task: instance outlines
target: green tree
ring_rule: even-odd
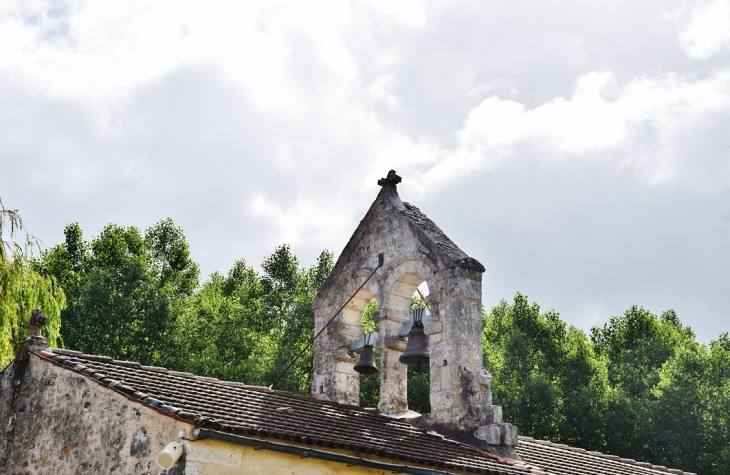
[[[167,218],[160,221],[145,231],[145,246],[150,260],[149,264],[160,287],[167,287],[179,296],[190,296],[199,284],[199,266],[191,260],[189,246],[181,228],[176,226],[171,218]]]
[[[703,399],[706,410],[704,417],[704,437],[707,454],[702,458],[703,466],[709,467],[712,474],[717,475],[730,473],[730,338],[727,332],[719,334],[719,339],[711,341],[704,378],[706,383]]]
[[[170,336],[181,307],[197,286],[198,267],[190,258],[187,242],[182,232],[168,218],[149,228],[144,235],[134,226],[107,225],[98,236],[86,243],[78,223],[69,224],[65,230],[65,243],[46,251],[37,265],[41,272],[56,277],[68,294],[70,305],[61,313],[65,323],[61,333],[67,346],[81,351],[140,361],[146,364],[163,364],[169,359]]]
[[[649,424],[651,428],[650,461],[681,468],[686,471],[718,475],[730,473],[730,392],[730,340],[725,332],[717,339],[711,342],[708,348],[693,341],[678,348],[674,356],[667,361],[660,370],[660,380],[653,390],[655,401],[652,408]]]
[[[703,377],[706,383],[702,398],[704,407],[706,411],[703,416],[704,426],[704,444],[707,454],[703,456],[701,461],[704,467],[709,467],[708,471],[715,475],[730,473],[730,338],[727,332],[719,335],[718,339],[711,341],[707,358],[707,363]]]
[[[483,335],[484,365],[494,376],[493,393],[495,402],[503,406],[505,420],[517,425],[523,435],[567,443],[594,450],[601,447],[604,430],[602,415],[605,402],[606,386],[605,372],[593,352],[589,341],[583,332],[563,322],[556,311],[541,312],[538,303],[530,304],[526,296],[518,293],[511,304],[503,301],[484,316]]]
[[[30,317],[32,310],[37,308],[42,310],[48,318],[48,323],[41,331],[51,345],[56,345],[60,342],[59,334],[61,322],[60,313],[66,304],[65,295],[54,279],[36,272],[31,261],[33,250],[38,247],[38,241],[26,232],[21,218],[17,210],[6,209],[0,199],[0,367],[4,367],[13,357],[15,348],[20,341],[28,335],[23,325]],[[17,241],[21,232],[24,239]]]
[[[694,350],[696,344],[693,332],[681,324],[675,312],[669,310],[658,317],[642,307],[633,306],[620,316],[613,317],[601,328],[593,327],[591,337],[596,353],[605,361],[610,388],[606,416],[606,450],[610,453],[643,460],[659,461],[650,441],[656,439],[656,427],[649,423],[656,410],[657,396],[655,389],[660,382],[662,367],[682,349]]]
[[[259,359],[251,357],[256,353],[263,353],[256,348],[266,347],[266,338],[257,331],[256,322],[259,309],[259,296],[261,292],[258,277],[253,270],[247,267],[243,261],[238,261],[231,270],[227,278],[217,273],[212,274],[199,290],[187,301],[177,321],[169,365],[174,369],[227,380],[243,381],[252,384],[259,383],[258,371],[259,365],[266,364],[267,355],[261,355]],[[250,272],[252,278],[237,280]]]
[[[279,314],[275,316],[276,327],[272,331],[272,337],[276,340],[274,366],[267,375],[268,385],[296,356],[312,337],[314,330],[314,314],[312,303],[332,269],[334,263],[332,254],[327,251],[321,253],[315,265],[309,268],[300,267],[298,260],[292,255],[288,245],[281,246],[262,263],[264,289],[273,289],[265,294],[269,297],[265,302],[282,303],[277,307]],[[302,394],[309,394],[311,386],[313,355],[311,345],[277,384],[278,388]]]
[[[707,381],[703,381],[707,366],[707,352],[699,344],[682,346],[663,366],[659,372],[659,380],[652,390],[652,398],[647,402],[649,418],[640,421],[649,428],[647,438],[646,459],[652,462],[671,466],[699,473],[710,473],[710,466],[706,466],[704,431],[705,405],[703,399]]]
[[[682,324],[674,311],[667,311],[658,316],[635,305],[619,316],[611,318],[602,328],[593,327],[590,339],[581,331],[567,325],[552,311],[541,313],[537,303],[530,304],[525,296],[518,293],[512,304],[503,302],[484,317],[484,366],[494,374],[494,401],[504,406],[505,420],[516,424],[523,434],[691,471],[716,475],[730,473],[730,340],[725,333],[707,347],[698,343],[692,330]]]
[[[323,252],[315,265],[307,268],[301,266],[287,245],[279,247],[263,261],[261,276],[243,261],[237,261],[225,277],[214,273],[203,286],[188,302],[178,321],[175,345],[179,348],[174,366],[180,369],[223,379],[242,381],[248,384],[268,386],[313,336],[314,316],[311,304],[331,270],[333,263],[331,252]],[[275,386],[282,389],[302,394],[309,394],[311,385],[312,351],[310,347]]]

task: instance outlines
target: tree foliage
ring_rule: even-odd
[[[187,242],[182,232],[169,218],[147,229],[144,235],[134,226],[107,225],[100,234],[89,241],[84,241],[82,231],[78,223],[69,224],[65,229],[65,243],[54,247],[44,253],[37,267],[44,273],[55,277],[69,296],[69,306],[61,313],[64,324],[61,331],[66,346],[88,353],[107,355],[122,359],[134,359],[146,364],[160,364],[166,360],[172,331],[176,326],[176,316],[197,285],[198,269],[190,257]]]
[[[495,400],[502,404],[506,420],[518,426],[522,433],[538,438],[557,440],[575,445],[601,446],[604,429],[601,414],[605,400],[604,370],[584,333],[562,321],[555,311],[542,312],[536,303],[530,305],[526,296],[517,293],[512,304],[503,301],[486,316],[483,331],[484,365],[494,376],[493,392]]]
[[[59,344],[60,313],[66,304],[64,292],[51,277],[42,275],[35,271],[31,261],[33,250],[38,247],[38,241],[26,232],[21,218],[17,210],[6,209],[0,199],[0,367],[4,367],[13,358],[15,346],[28,335],[23,325],[30,317],[33,309],[41,309],[48,318],[48,323],[41,331],[50,344],[55,345]]]
[[[555,311],[542,312],[536,303],[530,304],[526,296],[517,293],[512,303],[502,302],[484,316],[484,365],[494,374],[493,390],[495,403],[503,405],[505,420],[518,425],[521,434],[637,459],[694,472],[719,475],[730,473],[730,340],[725,333],[707,347],[697,342],[691,329],[682,324],[675,312],[669,311],[657,316],[639,306],[633,306],[600,328],[594,326],[589,339],[582,331],[567,325]]]
[[[333,266],[332,254],[328,252],[321,253],[315,265],[307,268],[301,266],[287,245],[279,247],[263,261],[261,275],[243,261],[237,261],[225,277],[215,273],[191,299],[180,316],[173,340],[176,346],[175,358],[169,365],[183,370],[229,380],[236,380],[256,385],[270,385],[274,379],[311,339],[314,327],[314,316],[311,304]],[[311,386],[312,351],[310,347],[277,384],[275,388],[308,394]]]

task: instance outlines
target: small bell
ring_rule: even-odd
[[[408,341],[406,349],[399,359],[400,362],[409,366],[415,366],[420,374],[423,370],[423,365],[428,366],[430,361],[429,337],[424,332],[423,324],[420,318],[414,320],[413,325],[408,335]]]
[[[358,363],[354,366],[354,370],[361,374],[374,374],[379,372],[378,368],[375,361],[375,353],[372,346],[365,346],[362,350]]]

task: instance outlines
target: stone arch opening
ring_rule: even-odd
[[[380,399],[380,373],[366,375],[368,374],[359,374],[360,386],[360,405],[363,407],[377,407]],[[375,319],[378,311],[378,305],[377,298],[373,297],[368,303],[361,317],[361,326],[364,333],[373,332],[378,332],[378,325]],[[375,351],[376,365],[380,368],[381,360],[380,353]]]
[[[352,299],[342,311],[342,322],[347,325],[358,326],[362,326],[362,316],[368,305],[371,301],[375,299],[375,294],[367,288],[363,288],[356,293]]]
[[[333,315],[338,315],[326,329],[321,338],[314,341],[315,362],[319,358],[318,368],[314,370],[312,385],[312,394],[318,397],[350,404],[359,404],[360,385],[359,374],[353,369],[358,357],[349,353],[350,345],[364,334],[361,324],[361,318],[369,302],[374,299],[379,289],[377,282],[373,280],[361,288],[355,282],[365,280],[358,277],[363,272],[355,272],[353,278],[334,293],[331,300],[323,305],[315,306],[315,334],[325,325]],[[341,303],[349,301],[339,313]]]
[[[398,361],[407,347],[407,341],[403,341],[398,338],[402,324],[408,320],[414,305],[414,297],[418,295],[419,286],[425,287],[427,293],[432,288],[434,271],[422,260],[412,255],[408,258],[390,265],[381,288],[381,299],[383,306],[378,314],[379,332],[379,347],[381,351],[381,364],[380,409],[388,413],[403,413],[411,409],[423,414],[430,412],[430,367],[421,374]]]
[[[419,373],[415,367],[408,367],[407,386],[407,400],[409,409],[422,414],[428,414],[431,412],[430,399],[430,392],[431,388],[430,377],[430,366],[426,367]],[[418,286],[411,299],[411,311],[417,308],[422,307],[429,308],[426,303],[429,293],[427,282],[425,281]]]

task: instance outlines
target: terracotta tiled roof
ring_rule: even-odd
[[[681,471],[526,437],[521,437],[517,450],[523,461],[509,461],[434,433],[429,433],[404,421],[387,417],[374,410],[318,400],[314,398],[265,388],[192,375],[101,356],[84,355],[75,351],[52,349],[50,353],[40,351],[39,356],[69,370],[83,374],[101,384],[166,414],[190,421],[200,427],[233,434],[277,438],[286,441],[353,450],[363,454],[372,454],[391,459],[441,468],[497,475],[657,475],[666,473],[692,475]]]
[[[83,374],[105,386],[168,414],[190,421],[201,427],[234,434],[277,438],[288,441],[353,450],[363,454],[372,454],[395,460],[448,469],[499,475],[530,475],[524,463],[505,460],[466,445],[424,431],[404,421],[387,417],[374,410],[322,401],[306,396],[182,373],[99,356],[84,355],[69,350],[51,349],[52,353],[40,351],[39,356],[67,369]]]
[[[688,472],[650,464],[620,457],[554,443],[547,441],[536,440],[529,437],[520,437],[516,452],[528,463],[539,466],[550,475],[649,475],[672,474],[695,475]]]

